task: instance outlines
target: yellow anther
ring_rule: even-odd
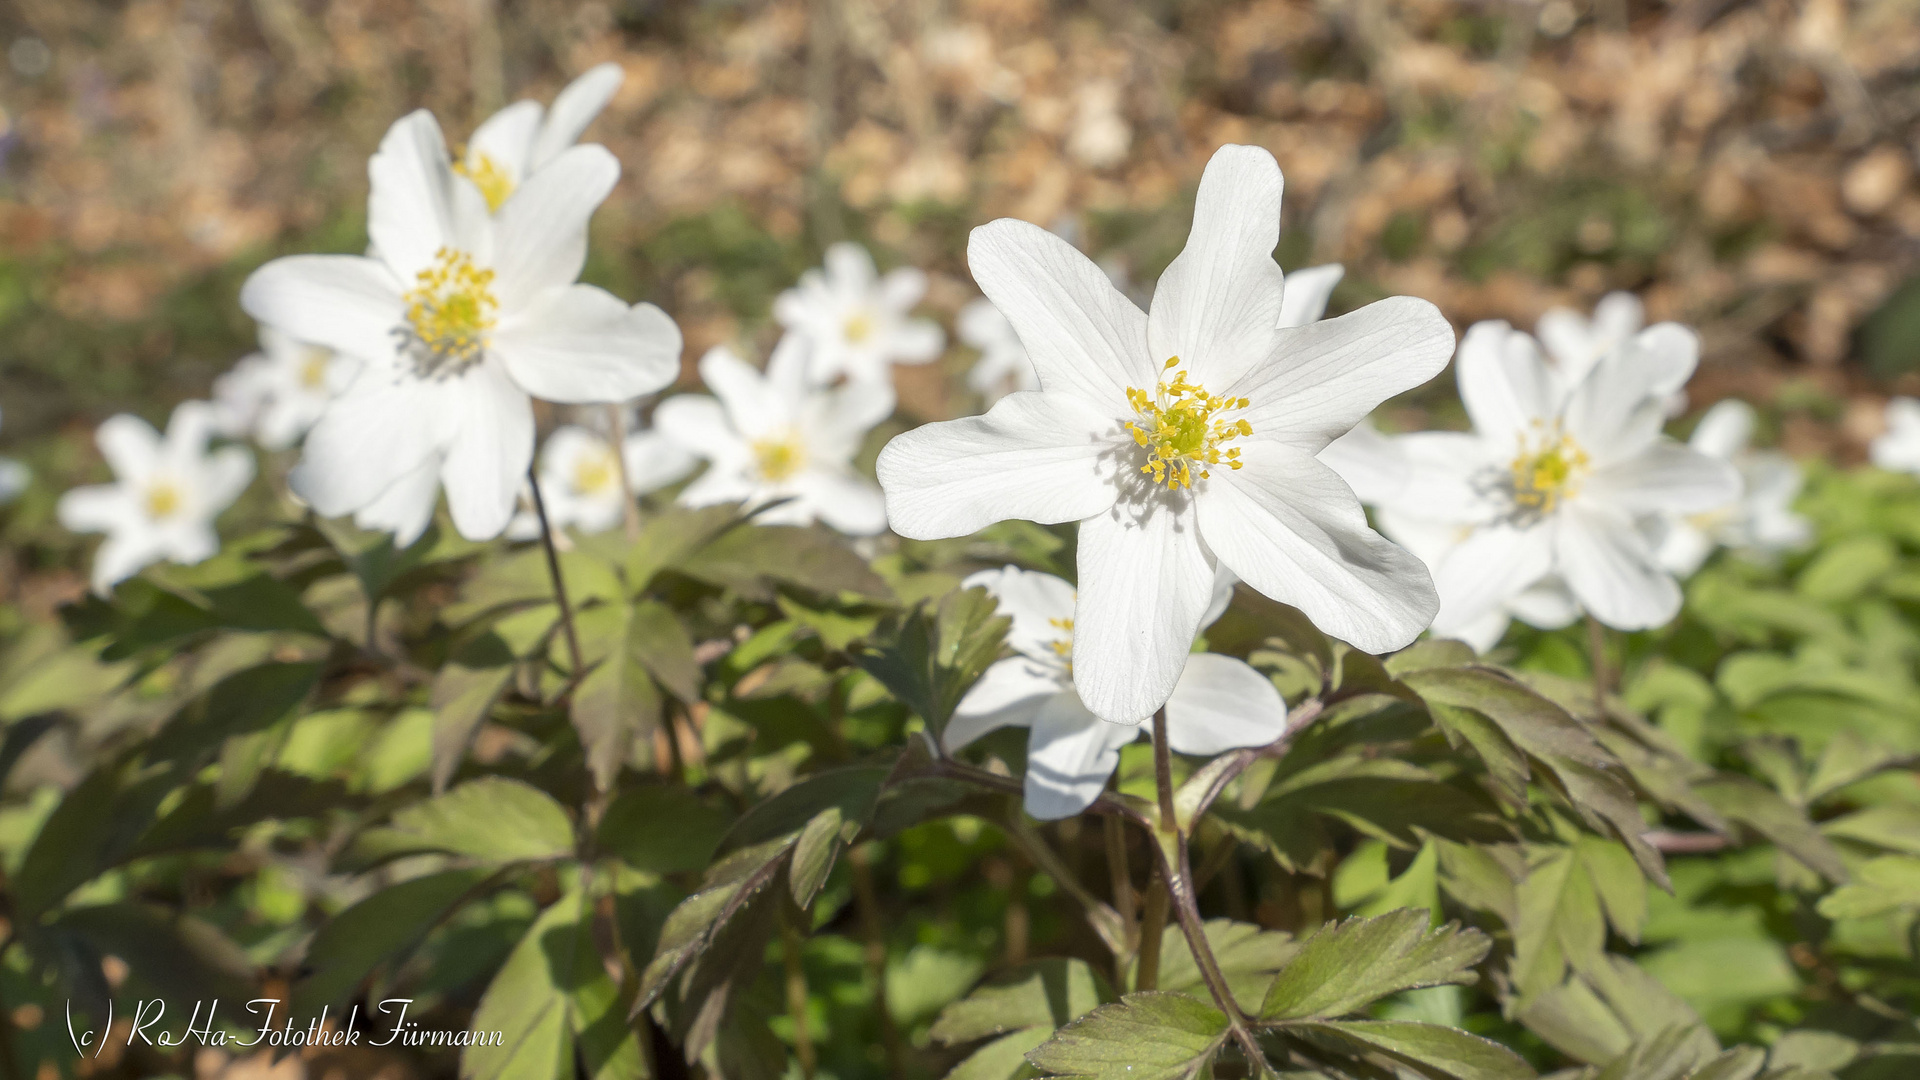
[[[453,170],[473,182],[485,199],[491,212],[497,213],[514,191],[516,184],[510,173],[484,152],[477,152],[472,155],[474,160],[471,165],[464,157],[453,164]]]
[[[183,501],[182,493],[175,485],[163,480],[155,483],[147,489],[144,500],[146,513],[150,519],[157,521],[171,517],[180,509]]]
[[[331,351],[317,346],[307,346],[303,353],[299,381],[306,390],[318,391],[325,387],[327,373],[332,357]]]
[[[428,354],[420,358],[429,374],[451,364],[455,370],[479,359],[495,322],[498,305],[491,288],[495,272],[477,268],[467,254],[443,247],[436,254],[434,265],[417,273],[416,286],[403,295],[412,335]]]
[[[1562,500],[1577,494],[1590,464],[1588,454],[1556,424],[1550,426],[1535,420],[1533,433],[1522,439],[1520,449],[1510,464],[1512,490],[1515,504],[1522,509],[1541,514],[1551,514]]]
[[[1242,468],[1240,447],[1224,447],[1225,443],[1252,434],[1252,425],[1245,419],[1222,419],[1217,414],[1248,407],[1250,399],[1220,397],[1189,381],[1186,370],[1178,370],[1170,381],[1160,380],[1151,394],[1139,388],[1127,388],[1126,395],[1139,420],[1125,424],[1138,445],[1148,450],[1148,461],[1139,469],[1157,483],[1173,488],[1191,488],[1195,478],[1210,478],[1209,465],[1222,465],[1235,470]],[[1180,361],[1176,355],[1163,364],[1163,372],[1176,369]]]
[[[575,490],[584,493],[597,493],[615,486],[617,475],[616,463],[610,452],[596,450],[581,454],[574,466],[572,483]]]
[[[751,445],[761,477],[766,481],[776,483],[786,480],[800,471],[805,465],[805,451],[793,437],[789,436],[754,440]]]
[[[862,344],[870,338],[874,330],[874,322],[870,315],[865,312],[857,312],[844,320],[842,331],[847,342],[856,345]]]

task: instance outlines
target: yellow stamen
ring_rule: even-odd
[[[437,252],[434,264],[418,273],[416,287],[403,295],[412,334],[428,355],[420,358],[428,374],[450,363],[455,371],[479,359],[495,324],[498,305],[491,288],[495,272],[477,268],[466,253],[443,248]]]
[[[1246,419],[1228,420],[1216,418],[1219,413],[1248,407],[1249,399],[1219,397],[1188,381],[1186,371],[1175,371],[1172,380],[1160,379],[1153,393],[1130,387],[1125,393],[1140,418],[1125,425],[1136,442],[1150,453],[1148,461],[1139,471],[1150,475],[1153,482],[1175,489],[1192,487],[1197,469],[1199,479],[1210,477],[1209,465],[1224,465],[1236,471],[1242,467],[1240,447],[1222,449],[1225,443],[1253,433]],[[1162,369],[1169,372],[1179,366],[1179,357],[1171,357]]]
[[[870,338],[875,328],[874,321],[869,314],[863,311],[847,317],[843,324],[843,335],[848,342],[855,345],[863,344]]]
[[[1063,632],[1064,636],[1048,643],[1050,647],[1065,664],[1068,678],[1072,676],[1072,661],[1074,620],[1070,618],[1063,619],[1055,618],[1048,620],[1050,625]]]
[[[485,152],[476,152],[471,155],[474,161],[470,165],[465,157],[454,163],[453,170],[473,182],[485,199],[491,212],[497,213],[517,187],[510,173]]]
[[[617,477],[617,466],[610,452],[596,450],[582,454],[577,460],[573,471],[572,484],[575,490],[584,494],[599,493],[615,486]]]
[[[789,435],[784,437],[772,437],[753,441],[751,445],[761,477],[768,482],[778,483],[790,478],[805,466],[805,451],[796,438]]]
[[[1536,420],[1533,432],[1522,440],[1520,449],[1510,464],[1512,490],[1515,504],[1522,509],[1544,515],[1554,512],[1561,501],[1578,493],[1590,463],[1589,457],[1579,445],[1555,423],[1550,427]]]
[[[304,350],[299,380],[303,388],[313,391],[319,391],[325,387],[327,374],[332,357],[331,351],[322,347],[309,346]]]
[[[145,509],[149,518],[156,521],[163,520],[170,517],[180,510],[183,500],[182,494],[176,486],[169,482],[162,480],[154,483],[145,493]]]

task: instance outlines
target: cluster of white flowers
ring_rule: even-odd
[[[678,378],[682,338],[666,313],[579,283],[590,219],[620,175],[611,153],[576,140],[620,84],[619,69],[603,65],[564,90],[550,111],[523,101],[485,121],[456,160],[431,114],[416,111],[392,126],[370,163],[369,254],[278,258],[247,280],[240,302],[261,323],[261,349],[218,383],[215,402],[182,405],[164,438],[132,416],[109,420],[98,439],[119,483],[69,492],[59,510],[68,527],[109,532],[93,574],[102,589],[158,557],[194,562],[218,548],[211,521],[252,478],[252,458],[236,446],[208,452],[209,437],[250,435],[269,450],[303,444],[288,483],[311,508],[413,541],[426,529],[443,488],[453,525],[469,539],[538,537],[529,484],[551,528],[603,531],[634,511],[634,497],[689,479],[676,498],[689,506],[738,502],[767,524],[824,524],[853,536],[961,537],[1008,518],[1078,526],[1078,585],[1013,566],[972,576],[1012,619],[1011,650],[964,698],[943,738],[952,751],[1003,725],[1029,727],[1027,806],[1039,818],[1076,814],[1099,794],[1143,720],[1164,709],[1169,748],[1196,755],[1271,743],[1286,732],[1286,708],[1270,681],[1240,660],[1192,649],[1241,584],[1302,611],[1326,632],[1370,653],[1399,649],[1427,630],[1491,648],[1513,618],[1550,628],[1587,614],[1613,628],[1653,628],[1677,614],[1679,585],[1719,545],[1770,553],[1805,542],[1809,526],[1790,511],[1800,473],[1784,456],[1749,450],[1754,413],[1735,401],[1715,406],[1684,445],[1661,431],[1682,408],[1698,345],[1684,326],[1646,323],[1637,299],[1609,295],[1590,319],[1562,309],[1540,319],[1538,340],[1499,321],[1475,324],[1461,342],[1431,303],[1398,296],[1323,320],[1340,265],[1283,273],[1275,261],[1283,177],[1271,154],[1251,146],[1222,147],[1202,175],[1190,238],[1141,307],[1066,239],[1019,220],[974,229],[967,257],[985,296],[960,312],[957,336],[979,353],[968,382],[990,409],[900,433],[879,452],[876,483],[855,463],[870,432],[895,412],[892,365],[929,363],[946,349],[941,327],[914,315],[928,281],[911,267],[880,274],[865,248],[837,243],[772,309],[784,332],[762,370],[722,345],[698,362],[707,391],[660,401],[646,428],[634,403]],[[1366,420],[1378,405],[1435,377],[1451,359],[1473,431],[1384,436]],[[1900,402],[1876,460],[1920,468],[1920,403]],[[534,400],[599,409],[554,430],[534,462]]]

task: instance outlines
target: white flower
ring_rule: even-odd
[[[0,505],[12,502],[24,492],[31,480],[31,473],[27,466],[20,462],[11,458],[0,458]]]
[[[1763,557],[1802,546],[1812,537],[1811,523],[1790,509],[1804,481],[1799,466],[1783,453],[1749,450],[1754,420],[1753,409],[1742,401],[1727,399],[1711,407],[1697,425],[1688,445],[1706,455],[1732,464],[1740,473],[1743,489],[1739,499],[1719,509],[1659,519],[1656,523],[1657,551],[1661,564],[1682,577],[1697,571],[1717,544]]]
[[[886,381],[891,363],[919,364],[934,360],[944,348],[944,334],[934,321],[909,317],[926,290],[926,276],[917,269],[901,267],[879,277],[870,254],[857,243],[841,242],[828,247],[823,268],[804,272],[797,287],[780,293],[773,306],[774,316],[789,332],[807,337],[812,346],[810,378],[823,385],[842,375],[854,381]]]
[[[1644,304],[1631,293],[1616,291],[1601,297],[1590,319],[1568,308],[1554,308],[1542,314],[1536,326],[1539,340],[1560,377],[1562,387],[1570,393],[1603,358],[1631,344],[1660,353],[1664,360],[1656,372],[1652,393],[1662,398],[1668,418],[1685,412],[1687,400],[1683,387],[1693,374],[1698,359],[1697,338],[1678,323],[1663,323],[1645,328]]]
[[[294,445],[319,418],[333,398],[351,383],[360,363],[324,347],[302,343],[264,324],[259,329],[261,351],[241,359],[232,370],[215,380],[213,387],[216,431],[233,438],[249,434],[268,450],[280,450]]]
[[[885,529],[885,511],[879,488],[854,470],[852,460],[867,432],[893,412],[894,394],[886,384],[854,381],[827,390],[809,385],[807,340],[790,334],[775,347],[764,375],[723,346],[710,350],[700,362],[701,377],[716,397],[681,395],[662,401],[654,416],[655,428],[709,465],[679,496],[683,505],[698,506],[740,501],[754,508],[785,499],[756,518],[771,524],[808,524],[817,519],[849,535],[871,535]]]
[[[529,395],[561,403],[620,402],[657,390],[677,376],[681,338],[671,319],[650,304],[630,306],[601,289],[574,283],[585,259],[587,220],[615,183],[620,166],[604,148],[578,145],[562,151],[523,184],[495,216],[474,209],[479,196],[470,184],[455,185],[441,132],[430,114],[417,111],[393,125],[370,164],[369,231],[377,256],[313,255],[277,259],[254,273],[242,289],[241,305],[260,322],[362,361],[360,371],[307,435],[301,460],[289,479],[296,493],[325,516],[353,513],[363,525],[391,528],[408,544],[430,520],[436,487],[444,485],[454,525],[472,540],[496,536],[507,526],[532,457],[534,424]]]
[[[1006,396],[985,415],[923,426],[893,439],[879,457],[879,473],[893,530],[916,540],[963,536],[1006,518],[1079,523],[1075,668],[1079,696],[1101,718],[1136,724],[1169,699],[1183,667],[1221,563],[1259,592],[1301,609],[1324,630],[1370,652],[1400,648],[1426,627],[1439,604],[1420,561],[1371,530],[1351,489],[1313,456],[1385,399],[1426,381],[1446,364],[1453,331],[1430,303],[1406,297],[1385,300],[1338,319],[1280,330],[1284,277],[1270,255],[1277,241],[1282,177],[1271,156],[1260,148],[1228,146],[1216,153],[1202,178],[1188,246],[1160,279],[1149,316],[1116,290],[1099,268],[1058,237],[1027,223],[1003,219],[973,231],[969,254],[973,275],[1025,341],[1043,389]]]
[[[1088,710],[1075,690],[1073,662],[1076,608],[1073,586],[1058,577],[1009,566],[969,576],[962,587],[983,586],[998,600],[998,612],[1012,619],[1006,643],[1017,655],[993,663],[960,702],[942,737],[945,748],[954,751],[996,728],[1015,726],[1030,728],[1024,800],[1028,814],[1048,821],[1080,813],[1097,797],[1118,764],[1120,748],[1141,735],[1142,727],[1104,721]],[[1190,655],[1166,704],[1169,749],[1185,754],[1209,756],[1234,748],[1267,745],[1285,731],[1286,707],[1271,681],[1238,659],[1210,652]]]
[[[981,355],[967,375],[967,384],[990,404],[1009,392],[1039,390],[1038,378],[1017,333],[992,302],[983,297],[971,301],[961,309],[956,321],[957,333],[962,342],[978,350]]]
[[[146,421],[128,414],[115,415],[99,427],[95,440],[117,479],[115,483],[73,489],[61,497],[57,510],[61,524],[72,531],[108,533],[95,556],[92,575],[93,588],[102,593],[150,563],[163,559],[184,564],[198,563],[216,553],[220,545],[212,521],[235,500],[251,480],[255,471],[251,455],[241,447],[224,447],[210,453],[206,450],[214,415],[206,402],[189,401],[175,408],[164,439]]]
[[[1894,398],[1888,402],[1885,411],[1886,430],[1872,441],[1870,448],[1870,457],[1873,464],[1883,469],[1920,475],[1920,400],[1905,396]]]
[[[484,198],[489,209],[497,213],[526,180],[575,144],[587,126],[598,116],[624,79],[620,65],[609,62],[593,67],[558,93],[549,111],[533,100],[523,100],[498,111],[475,130],[454,170]]]
[[[635,432],[627,436],[622,453],[631,494],[621,491],[621,462],[615,458],[612,443],[598,433],[574,424],[560,427],[549,436],[540,453],[538,475],[540,492],[551,527],[556,530],[571,527],[588,534],[605,531],[620,523],[628,497],[660,488],[688,474],[696,464],[695,458],[669,437],[655,430]],[[507,532],[512,539],[533,539],[539,535],[538,519],[532,512],[521,512]]]
[[[1652,516],[1707,511],[1739,496],[1739,478],[1733,467],[1661,435],[1665,401],[1659,393],[1667,351],[1629,347],[1609,352],[1569,394],[1530,337],[1501,322],[1483,322],[1472,327],[1461,344],[1455,374],[1474,432],[1424,432],[1395,439],[1408,463],[1407,479],[1383,506],[1383,526],[1410,541],[1420,524],[1455,529],[1432,563],[1443,607],[1432,629],[1440,636],[1467,635],[1492,612],[1515,612],[1516,597],[1554,579],[1562,581],[1580,607],[1616,629],[1643,629],[1666,623],[1679,610],[1680,591],[1642,535],[1641,526]]]

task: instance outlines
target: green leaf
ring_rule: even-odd
[[[1226,1040],[1229,1030],[1228,1016],[1212,1006],[1184,994],[1150,991],[1128,995],[1119,1003],[1105,1005],[1058,1030],[1053,1037],[1026,1056],[1032,1064],[1055,1075],[1093,1078],[1097,1080],[1189,1080],[1200,1075]]]
[[[883,602],[893,599],[887,586],[841,537],[819,528],[757,525],[729,530],[683,558],[678,566],[689,575],[734,590],[755,600],[771,600],[773,593],[766,583],[775,582],[801,588],[829,598],[842,594]]]
[[[1606,926],[1601,902],[1586,864],[1572,848],[1542,848],[1533,853],[1526,877],[1516,886],[1517,924],[1513,926],[1516,950],[1510,976],[1522,994],[1558,984],[1569,965],[1584,972],[1600,961],[1605,946]]]
[[[617,995],[592,939],[592,899],[576,888],[542,912],[496,974],[472,1016],[472,1031],[502,1033],[501,1045],[471,1045],[462,1052],[462,1080],[571,1080],[575,1075],[573,1060],[576,1043],[588,1067],[587,1075],[596,1078],[636,1078],[646,1075],[640,1049],[616,1004]]]
[[[998,656],[1010,619],[997,613],[997,602],[984,588],[976,588],[951,592],[930,612],[924,604],[882,623],[871,645],[855,656],[856,662],[924,720],[936,742],[962,696]]]
[[[1772,790],[1744,777],[1724,773],[1720,778],[1700,785],[1696,789],[1726,818],[1753,829],[1812,870],[1833,883],[1845,882],[1848,874],[1838,852],[1806,815]]]
[[[683,702],[696,702],[702,700],[703,671],[694,656],[693,645],[680,621],[668,607],[655,601],[642,601],[633,606],[628,631],[628,644],[633,656],[663,688]]]
[[[636,1010],[647,1007],[660,995],[671,979],[700,957],[732,920],[757,899],[785,868],[795,839],[789,836],[734,851],[708,870],[701,888],[674,908],[662,928],[653,957],[641,975]]]
[[[180,783],[175,774],[165,770],[141,770],[129,762],[106,762],[68,792],[40,827],[13,880],[17,920],[26,924],[65,898],[74,889],[115,864],[133,849],[141,833],[153,823],[160,804]]]
[[[1244,1010],[1256,1009],[1276,974],[1299,952],[1300,946],[1288,933],[1263,929],[1258,925],[1214,918],[1203,923],[1206,938],[1232,994]],[[1175,927],[1168,927],[1162,938],[1158,989],[1202,995],[1209,993],[1184,934]]]
[[[300,708],[319,681],[322,665],[307,663],[267,663],[231,674],[212,687],[200,702],[183,709],[149,745],[148,760],[174,760],[198,764],[205,752],[229,739],[264,731],[290,718]]]
[[[627,549],[621,567],[628,588],[636,594],[645,589],[659,571],[675,566],[706,545],[723,531],[741,525],[737,507],[726,505],[692,508],[674,505],[651,514],[644,520],[640,535]]]
[[[1636,1042],[1627,1053],[1612,1062],[1597,1075],[1596,1080],[1680,1080],[1695,1068],[1712,1060],[1718,1054],[1718,1046],[1709,1035],[1703,1039],[1701,1028],[1683,1023],[1676,1023],[1649,1038]]]
[[[1920,858],[1901,855],[1889,855],[1870,860],[1859,866],[1854,881],[1837,889],[1819,901],[1817,911],[1829,919],[1856,919],[1871,918],[1904,909],[1920,909]]]
[[[1485,956],[1491,944],[1482,933],[1451,924],[1429,932],[1430,915],[1426,910],[1405,909],[1373,918],[1352,918],[1337,924],[1329,923],[1307,940],[1275,980],[1259,1013],[1267,1021],[1335,1017],[1357,1012],[1374,1001],[1403,990],[1449,983],[1471,984],[1477,977],[1471,968]]]
[[[119,956],[145,987],[173,1000],[193,1000],[203,995],[242,998],[253,985],[254,971],[244,952],[211,923],[155,904],[130,901],[70,908],[62,913],[54,925],[58,930],[83,936],[100,955]]]
[[[655,873],[673,873],[706,869],[731,822],[731,815],[682,787],[665,784],[641,784],[626,788],[614,799],[602,817],[596,836],[598,846],[619,856],[635,868]]]
[[[641,658],[634,638],[641,612],[625,603],[603,604],[580,613],[576,619],[584,661],[593,666],[572,693],[568,714],[581,742],[597,788],[611,791],[620,770],[629,759],[635,737],[656,727],[660,719],[660,696]]]
[[[1086,962],[1074,959],[1050,959],[1034,962],[995,978],[963,999],[944,1007],[929,1034],[938,1041],[951,1045],[1037,1027],[1049,1032],[1092,1010],[1107,998],[1105,982]]]
[[[289,1015],[301,1016],[316,1015],[323,1006],[338,1006],[347,1000],[379,963],[412,947],[493,874],[492,868],[466,868],[428,874],[396,884],[363,899],[322,924],[305,952],[304,966],[309,972],[296,988]]]
[[[1012,1080],[1016,1077],[1032,1074],[1027,1055],[1051,1037],[1053,1029],[1049,1027],[1031,1027],[1017,1030],[985,1044],[964,1059],[946,1074],[944,1080]]]
[[[434,791],[442,791],[451,780],[473,736],[512,681],[516,659],[504,640],[488,632],[460,647],[434,677],[429,703],[435,714],[432,739],[432,776]]]
[[[367,831],[356,845],[372,858],[419,851],[437,851],[464,856],[490,865],[549,860],[570,856],[574,849],[573,825],[565,810],[550,796],[525,782],[501,777],[482,777],[459,786],[424,803],[407,806],[395,813],[389,826]]]
[[[1920,855],[1920,806],[1908,804],[1887,804],[1867,808],[1821,824],[1820,829],[1827,837],[1851,840],[1911,855]]]
[[[1831,1071],[1843,1070],[1861,1056],[1863,1048],[1859,1041],[1835,1032],[1812,1029],[1799,1029],[1782,1034],[1768,1051],[1767,1060],[1769,1067],[1775,1069],[1794,1067]]]
[[[1766,1053],[1756,1046],[1740,1046],[1728,1050],[1689,1073],[1686,1080],[1754,1080],[1766,1063]]]
[[[1577,1060],[1603,1066],[1628,1052],[1635,1042],[1647,1040],[1677,1025],[1694,1031],[1710,1053],[1716,1045],[1695,1011],[1651,974],[1623,956],[1606,954],[1586,971],[1573,973],[1564,984],[1531,993],[1514,1014],[1523,1024],[1555,1048]]]
[[[1454,1028],[1406,1021],[1371,1020],[1363,1021],[1318,1021],[1288,1024],[1281,1029],[1290,1034],[1315,1035],[1358,1046],[1460,1080],[1532,1080],[1537,1074],[1519,1055],[1495,1042]]]

